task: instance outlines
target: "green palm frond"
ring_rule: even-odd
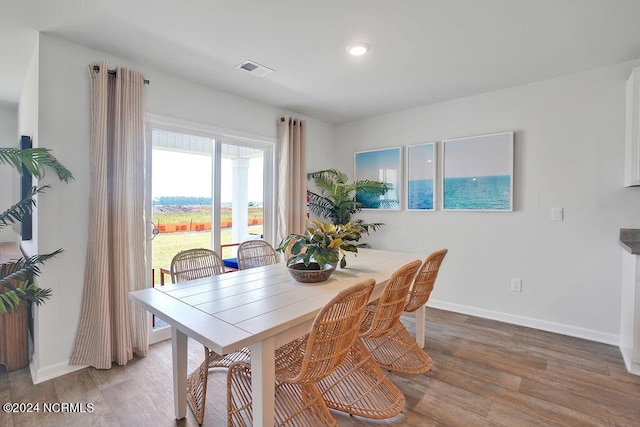
[[[335,169],[326,169],[306,174],[308,179],[313,181],[320,193],[310,190],[306,191],[309,198],[308,208],[311,212],[336,224],[347,224],[362,208],[363,204],[369,206],[374,200],[376,205],[385,208],[392,208],[397,206],[397,201],[386,200],[382,198],[391,188],[387,183],[369,180],[360,180],[349,184],[347,174]],[[366,231],[376,231],[383,223],[367,224],[359,222],[364,226]]]
[[[72,173],[67,169],[51,154],[49,149],[39,147],[33,148],[22,149],[7,147],[0,147],[0,163],[4,164],[8,164],[12,166],[20,173],[22,173],[22,164],[34,176],[39,179],[45,176],[45,166],[54,170],[60,180],[67,183],[74,179]]]
[[[373,195],[381,196],[385,194],[390,188],[389,184],[381,182],[368,180],[359,180],[354,183],[356,193],[365,193]]]
[[[384,225],[384,223],[365,223],[361,220],[359,219],[355,221],[355,222],[363,227],[367,233],[376,231]]]
[[[16,307],[23,302],[39,305],[51,296],[51,289],[41,289],[34,283],[34,278],[40,274],[40,264],[59,254],[63,250],[58,250],[52,253],[41,255],[36,255],[18,260],[0,267],[0,313],[4,313]],[[23,167],[34,176],[39,179],[44,177],[46,168],[52,169],[60,180],[66,183],[74,179],[70,171],[65,167],[45,148],[30,148],[22,149],[6,147],[0,147],[0,164],[6,164],[11,166],[22,175]],[[19,223],[23,221],[25,215],[31,212],[35,206],[34,197],[50,186],[41,186],[39,187],[32,187],[26,197],[0,214],[0,230],[10,224]]]
[[[309,211],[321,217],[324,217],[330,219],[334,222],[335,212],[334,213],[335,204],[328,198],[318,194],[311,191],[307,192],[309,198],[308,205]]]
[[[62,252],[62,248],[49,254],[37,255],[19,259],[16,262],[5,264],[0,268],[0,292],[0,313],[4,313],[11,309],[15,308],[21,301],[25,301],[39,305],[51,296],[51,289],[43,289],[36,286],[33,279],[40,274],[40,270],[39,265],[56,256]]]
[[[10,310],[14,309],[22,302],[26,301],[39,305],[51,296],[51,289],[43,289],[36,286],[35,283],[26,282],[22,282],[14,289],[0,293],[0,314],[8,312]]]
[[[364,180],[357,183],[358,188],[356,191],[356,199],[363,206],[388,209],[397,207],[399,203],[397,200],[386,199],[382,198],[388,191],[392,189],[391,185],[385,183],[373,181]]]
[[[343,184],[347,182],[348,178],[346,174],[336,169],[327,169],[324,170],[308,173],[307,176],[308,179],[312,179],[316,182],[329,182],[334,183]]]
[[[42,192],[50,186],[43,186],[39,187],[32,187],[26,197],[0,214],[0,230],[10,224],[20,223],[23,219],[25,214],[31,213],[35,205],[34,196]]]

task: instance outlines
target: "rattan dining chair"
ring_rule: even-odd
[[[310,333],[275,350],[275,425],[306,426],[338,426],[329,412],[315,383],[328,375],[345,360],[352,344],[357,338],[359,325],[362,321],[364,310],[372,292],[375,282],[372,278],[343,290],[321,309],[314,319]],[[232,364],[229,370],[227,380],[228,426],[244,426],[253,424],[251,393],[251,373],[250,364],[246,362],[237,362]]]
[[[376,306],[368,305],[360,329],[359,338],[354,342],[344,363],[330,375],[317,383],[327,407],[351,414],[373,419],[384,419],[393,417],[403,410],[405,402],[404,394],[388,378],[373,358],[362,341],[366,338],[383,336],[396,325],[403,310],[412,281],[421,264],[419,259],[398,268],[387,282]]]
[[[433,365],[433,361],[425,350],[421,348],[402,323],[398,322],[387,334],[379,337],[363,338],[364,344],[381,367],[390,371],[412,374],[419,374],[429,371]],[[426,304],[432,291],[441,265],[447,253],[447,248],[432,253],[426,258],[415,279],[407,299],[404,310],[406,312],[414,312]]]
[[[238,247],[237,252],[238,268],[241,270],[253,268],[278,263],[276,252],[272,246],[267,242],[263,240],[249,240],[241,243]]]
[[[204,345],[205,357],[201,365],[187,377],[187,400],[197,421],[201,425],[204,420],[204,416],[209,369],[217,367],[227,367],[232,363],[239,360],[248,360],[250,352],[246,348],[237,352],[221,355],[212,351]],[[184,250],[173,257],[170,267],[172,282],[177,283],[207,277],[224,273],[224,266],[220,257],[215,251],[204,248]]]
[[[215,251],[205,248],[196,248],[182,251],[178,253],[173,257],[170,267],[171,281],[175,283],[211,276],[224,273],[224,267],[221,258]]]

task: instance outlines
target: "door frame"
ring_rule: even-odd
[[[276,154],[277,138],[270,137],[222,128],[206,124],[189,121],[151,113],[146,113],[145,120],[145,152],[146,156],[145,183],[145,219],[150,231],[152,227],[152,173],[153,169],[152,160],[153,145],[152,132],[157,129],[214,139],[212,178],[214,186],[212,193],[212,223],[215,223],[221,207],[221,201],[219,187],[221,179],[220,172],[220,160],[222,144],[238,145],[263,150],[264,154],[263,185],[263,216],[264,238],[272,243],[275,236],[275,214],[277,193],[276,172]],[[151,344],[171,338],[170,327],[153,329],[150,313],[149,315],[149,343]],[[153,234],[149,232],[146,244],[146,261],[145,270],[147,274],[147,284],[152,283],[152,241]],[[212,227],[212,244],[214,248],[220,246],[220,226]]]

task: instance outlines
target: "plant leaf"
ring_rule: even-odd
[[[45,176],[45,167],[52,168],[60,180],[67,183],[74,178],[71,172],[67,169],[51,154],[49,149],[39,147],[22,149],[7,147],[0,147],[0,163],[11,164],[21,175],[23,165],[32,175],[39,179]]]
[[[25,215],[32,212],[35,205],[34,195],[41,193],[46,189],[51,187],[45,185],[40,187],[32,187],[26,197],[0,214],[0,229],[5,227],[8,225],[22,222]]]
[[[35,285],[34,278],[40,274],[39,264],[43,263],[61,253],[61,249],[48,254],[35,255],[25,258],[24,257],[14,262],[2,265],[0,269],[0,306],[0,312],[5,312],[9,309],[15,308],[21,301],[24,301],[38,305],[42,303],[51,296],[51,289],[42,289]]]

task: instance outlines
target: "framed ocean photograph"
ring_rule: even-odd
[[[436,144],[432,142],[417,145],[407,146],[406,151],[406,176],[407,210],[430,211],[435,210],[434,185],[436,181]]]
[[[513,132],[493,134],[448,140],[442,142],[442,190],[443,210],[490,211],[513,211],[513,171],[514,143]]]
[[[383,195],[372,195],[364,193],[356,193],[356,199],[362,203],[362,209],[369,209],[400,210],[402,169],[402,150],[400,146],[394,148],[357,152],[354,154],[354,178],[356,181],[365,180],[378,181],[388,184],[390,189]]]

